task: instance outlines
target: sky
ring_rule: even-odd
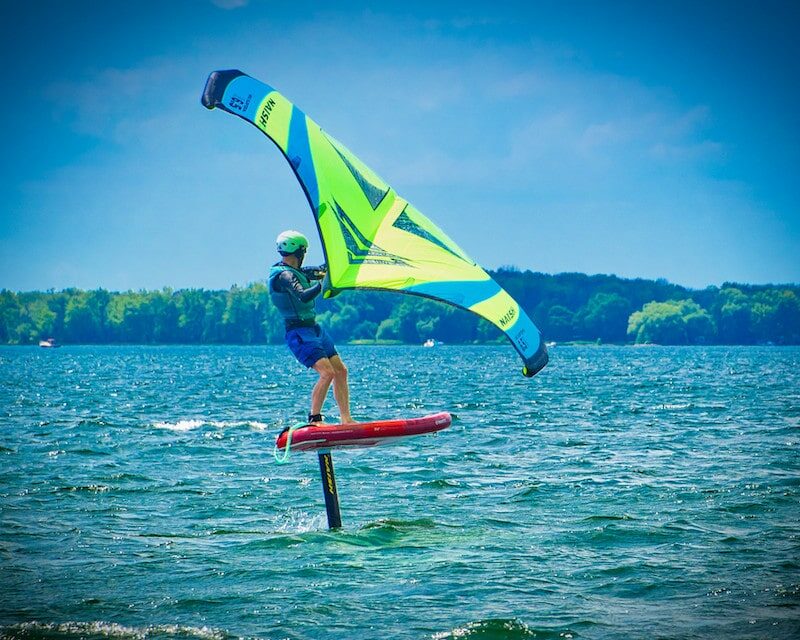
[[[327,3],[240,0],[0,2],[0,51],[7,97],[0,106],[0,130],[6,151],[0,158],[0,290],[222,288],[263,280],[275,257],[274,237],[285,228],[299,229],[312,240],[308,263],[323,260],[316,229],[302,191],[284,157],[257,129],[223,112],[206,110],[198,102],[209,71],[237,68],[278,89],[436,223],[485,269],[509,265],[546,273],[577,272],[664,279],[696,289],[725,283],[800,283],[800,103],[797,81],[800,76],[800,5],[795,2],[478,2]]]

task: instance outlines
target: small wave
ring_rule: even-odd
[[[103,479],[108,479],[116,481],[153,481],[153,478],[146,475],[141,474],[137,473],[122,472],[118,473],[115,473]]]
[[[152,426],[158,429],[164,429],[177,432],[185,432],[206,426],[219,429],[238,428],[246,427],[254,430],[261,431],[268,430],[271,426],[265,423],[253,420],[243,421],[216,421],[197,419],[188,419],[175,422],[170,422],[162,421],[153,423]]]
[[[746,515],[756,515],[761,513],[767,509],[767,506],[761,503],[751,502],[741,502],[722,506],[717,508],[717,510],[724,512]]]
[[[269,429],[272,425],[256,421],[239,421],[225,422],[211,421],[213,422],[207,423],[216,428],[224,429],[229,428],[239,428],[246,427],[254,430],[261,431]]]
[[[165,422],[155,422],[152,426],[158,429],[163,429],[180,432],[183,432],[192,430],[202,426],[204,422],[200,420],[181,420],[175,423]]]
[[[585,440],[568,438],[568,439],[556,443],[556,446],[565,447],[583,447],[590,446],[589,442]]]
[[[100,485],[92,484],[90,485],[66,486],[59,487],[56,491],[63,492],[82,492],[101,493],[110,491],[110,487],[106,485]]]
[[[363,525],[362,530],[405,531],[423,529],[432,529],[437,527],[437,523],[432,518],[420,518],[412,520],[383,519]]]
[[[87,448],[79,448],[77,449],[70,449],[68,452],[72,454],[75,454],[91,456],[107,456],[112,455],[106,451],[99,451],[95,449]]]
[[[536,496],[540,491],[541,483],[539,482],[527,480],[521,483],[514,484],[514,488],[518,490],[508,499],[512,502],[516,502],[525,501],[529,498]]]
[[[635,563],[631,564],[626,564],[618,565],[596,569],[592,570],[599,575],[617,577],[633,576],[639,571],[641,570],[641,563]]]
[[[255,534],[259,535],[263,535],[263,531],[246,530],[230,529],[222,528],[224,529],[216,529],[208,531],[208,535],[212,536],[223,535],[251,535]]]
[[[584,536],[593,544],[604,546],[616,545],[627,546],[656,543],[673,539],[674,537],[671,531],[665,527],[658,529],[647,527],[621,526],[612,522],[584,532]]]
[[[569,639],[579,637],[576,632],[564,629],[533,628],[518,619],[489,619],[471,622],[446,632],[434,633],[431,640],[522,640],[532,638],[539,640],[556,639]]]
[[[414,486],[417,486],[433,488],[457,488],[461,486],[459,482],[454,480],[446,479],[433,479],[435,480],[419,481],[414,482]]]
[[[708,411],[725,411],[731,408],[730,405],[723,403],[705,402],[698,405],[698,409],[702,409]]]
[[[133,627],[104,621],[84,622],[42,623],[33,621],[9,626],[2,628],[0,636],[24,640],[46,637],[51,638],[77,638],[89,640],[104,638],[113,638],[143,640],[154,638],[197,638],[201,640],[225,640],[232,637],[225,632],[208,627],[195,627],[179,625],[150,625],[143,627]]]
[[[483,522],[492,527],[499,528],[514,528],[518,527],[523,526],[518,520],[514,520],[506,519],[498,517],[486,517],[482,519]]]

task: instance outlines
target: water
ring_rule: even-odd
[[[280,347],[123,347],[5,348],[0,351],[0,635],[12,638],[377,638],[800,638],[800,348],[555,348],[548,369],[531,381],[522,377],[512,349],[504,347],[343,347],[350,370],[355,416],[361,419],[418,415],[447,408],[456,416],[450,430],[386,447],[334,453],[345,529],[328,533],[315,454],[296,454],[290,465],[276,466],[270,453],[277,431],[305,415],[312,378]]]

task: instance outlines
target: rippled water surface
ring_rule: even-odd
[[[3,348],[0,357],[0,636],[24,638],[436,638],[800,638],[800,350],[792,348],[554,348],[550,366],[532,381],[522,377],[510,347],[346,347],[356,419],[372,419],[450,410],[455,423],[443,432],[379,448],[334,452],[344,529],[327,532],[316,455],[296,454],[282,467],[272,460],[273,438],[282,427],[304,417],[313,376],[298,367],[282,347],[123,347]]]

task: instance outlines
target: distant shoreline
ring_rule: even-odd
[[[662,280],[624,279],[620,277],[571,273],[552,275],[506,268],[490,273],[535,323],[547,343],[578,344],[767,345],[800,344],[800,285],[726,285],[694,291]],[[0,344],[34,344],[52,338],[56,344],[283,344],[285,323],[271,301],[266,283],[260,282],[224,290],[196,289],[114,292],[99,289],[17,293],[0,289]],[[499,328],[465,308],[416,296],[384,291],[347,290],[332,299],[317,299],[317,318],[337,343],[372,344],[479,344],[506,341]]]

